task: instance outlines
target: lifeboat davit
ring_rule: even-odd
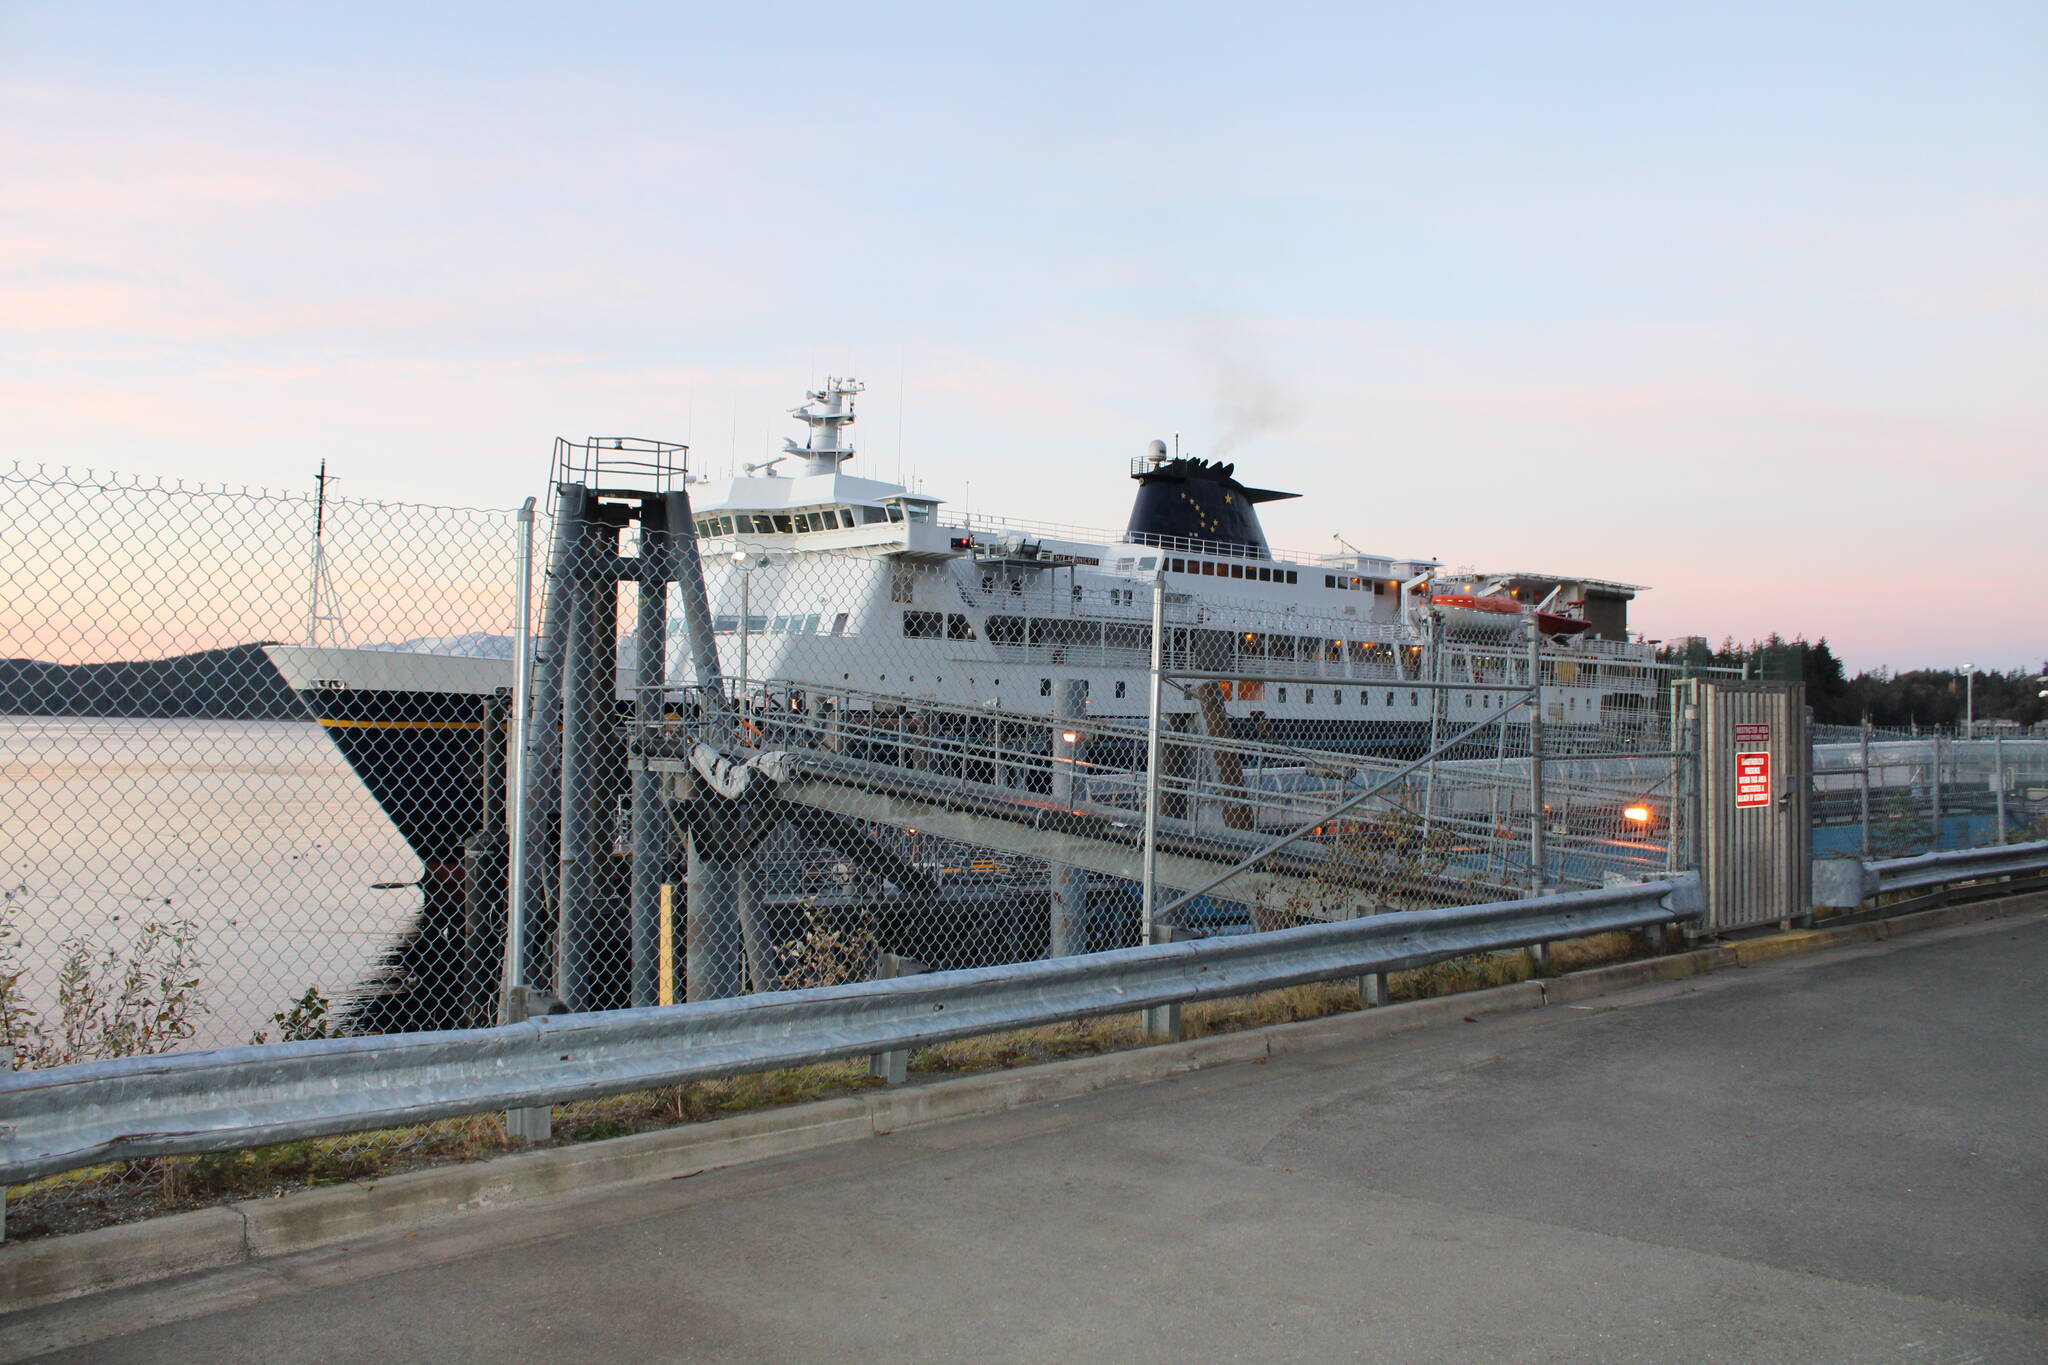
[[[1430,596],[1430,602],[1448,621],[1471,628],[1507,631],[1531,613],[1535,616],[1539,631],[1546,635],[1575,635],[1590,628],[1591,623],[1580,618],[1549,612],[1536,611],[1508,597],[1499,595],[1439,594]]]

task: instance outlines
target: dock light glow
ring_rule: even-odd
[[[1626,820],[1639,824],[1648,824],[1651,818],[1651,813],[1648,807],[1640,804],[1628,806],[1622,813]]]

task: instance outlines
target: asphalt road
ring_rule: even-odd
[[[482,1215],[406,1237],[221,1271],[0,1319],[0,1356],[70,1362],[474,1362],[1471,1360],[2043,1362],[2048,1346],[2048,918],[1997,922],[1709,976],[1685,983],[1251,1065],[629,1190]]]

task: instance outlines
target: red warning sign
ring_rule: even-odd
[[[1768,807],[1772,800],[1771,792],[1769,752],[1738,752],[1735,756],[1736,769],[1735,804],[1736,808]]]

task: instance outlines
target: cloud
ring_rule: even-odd
[[[111,228],[148,224],[161,229],[183,220],[204,219],[281,205],[303,205],[361,192],[379,181],[362,167],[264,142],[201,104],[52,85],[0,83],[0,161],[10,168],[6,212],[19,221],[75,226],[96,237]]]

